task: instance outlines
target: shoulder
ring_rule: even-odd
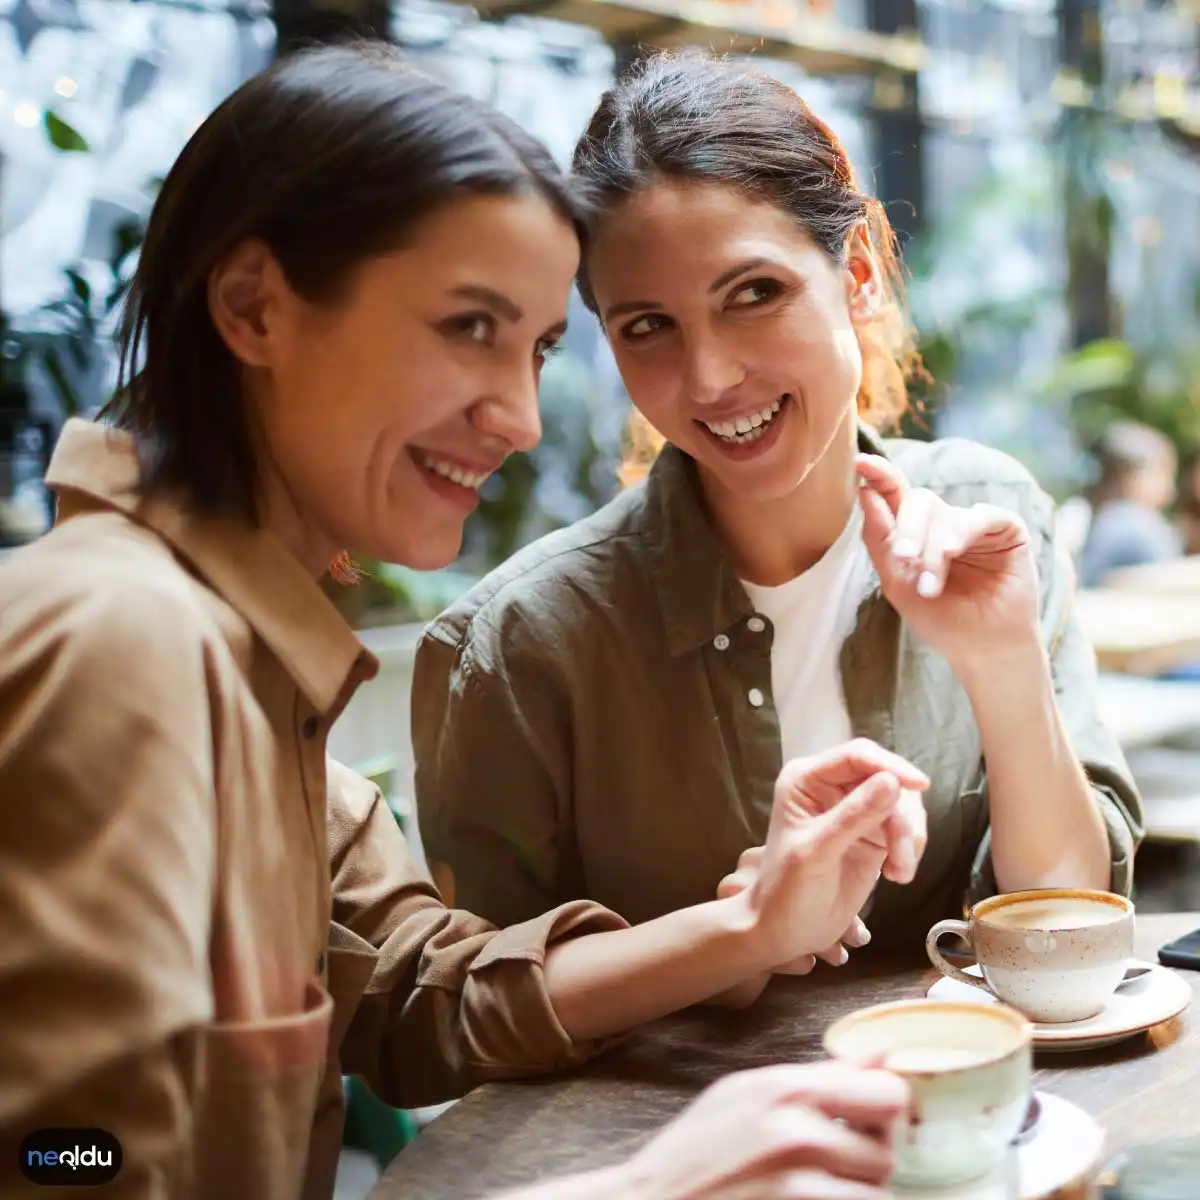
[[[477,583],[427,627],[421,642],[460,652],[469,647],[474,659],[484,665],[505,650],[536,649],[543,658],[563,649],[573,635],[589,625],[597,610],[612,611],[616,598],[628,595],[642,575],[643,489],[639,486],[624,493],[589,517],[532,542]]]
[[[117,513],[74,517],[0,563],[0,612],[5,613],[0,638],[0,682],[51,659],[56,679],[97,670],[96,684],[113,696],[149,687],[156,679],[161,689],[180,686],[190,659],[199,663],[201,650],[216,632],[213,610],[201,593],[205,590],[188,574],[161,540]]]
[[[887,453],[914,486],[928,488],[954,504],[991,503],[1018,513],[1032,526],[1046,533],[1053,516],[1054,504],[1027,468],[1015,458],[997,449],[962,438],[950,437],[929,442],[901,439],[885,439],[884,444]]]

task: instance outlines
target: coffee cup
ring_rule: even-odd
[[[1003,1160],[1024,1122],[1031,1095],[1032,1077],[1031,1025],[1021,1014],[1005,1006],[920,999],[883,1004],[855,1012],[834,1023],[825,1033],[824,1048],[836,1060],[884,1068],[906,1079],[910,1090],[909,1117],[896,1136],[897,1164],[893,1182],[910,1187],[939,1187],[961,1184],[988,1174]]]
[[[1076,889],[1048,889],[1004,894],[984,900],[971,909],[968,921],[945,920],[934,925],[927,935],[926,948],[931,962],[943,975],[989,992],[1040,1024],[1082,1021],[1101,1011],[1121,981],[1134,948],[1134,907],[1127,898],[1107,892]],[[951,932],[968,941],[983,974],[980,979],[947,962],[938,946],[939,939]]]

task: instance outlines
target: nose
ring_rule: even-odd
[[[531,451],[541,439],[542,429],[539,410],[537,380],[534,373],[530,371],[509,381],[476,404],[472,411],[472,423],[479,432],[503,442],[509,450]]]
[[[697,405],[715,405],[727,398],[730,391],[742,383],[746,377],[745,367],[730,346],[711,334],[689,338],[684,348],[683,381],[686,399]]]

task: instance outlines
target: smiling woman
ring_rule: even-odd
[[[874,943],[919,947],[930,924],[993,891],[1050,886],[1129,888],[1140,806],[1118,747],[1096,715],[1095,661],[1072,616],[1073,571],[1055,536],[1052,504],[1020,464],[967,441],[921,443],[878,436],[904,410],[913,349],[892,233],[880,203],[863,193],[838,139],[791,88],[744,65],[699,55],[650,57],[603,97],[574,154],[574,169],[595,201],[579,284],[602,320],[653,464],[643,481],[592,517],[521,552],[431,626],[418,651],[413,704],[418,801],[426,850],[466,904],[494,919],[512,920],[569,897],[593,897],[637,923],[753,880],[780,767],[865,735],[919,764],[932,779],[893,872],[875,889],[868,917]]]
[[[122,1145],[121,1194],[177,1200],[329,1200],[341,1131],[341,1073],[360,1075],[390,1104],[435,1104],[486,1080],[569,1066],[602,1048],[611,1036],[818,949],[843,929],[892,850],[884,829],[920,773],[876,749],[786,776],[755,887],[636,928],[588,900],[554,907],[510,929],[450,909],[412,863],[388,806],[375,788],[325,756],[329,728],[377,666],[317,584],[340,550],[424,568],[453,560],[479,486],[508,454],[538,441],[538,371],[560,335],[583,232],[583,208],[544,148],[496,112],[408,69],[391,49],[325,49],[283,59],[235,92],[197,131],[166,179],[150,220],[124,330],[124,384],[109,413],[117,428],[77,421],[66,426],[47,475],[60,500],[56,528],[0,565],[0,797],[28,802],[0,841],[0,1144],[16,1145],[31,1132],[102,1126]],[[732,1094],[752,1125],[777,1132],[758,1143],[710,1132],[722,1098],[695,1111],[629,1164],[554,1184],[545,1196],[673,1199],[710,1194],[731,1177],[768,1190],[799,1169],[822,1196],[840,1175],[863,1183],[848,1193],[875,1200],[891,1166],[887,1132],[906,1099],[898,1081],[876,1073],[791,1071],[744,1080]],[[795,810],[815,786],[848,803],[806,821]],[[0,1155],[0,1195],[19,1191],[17,1155]]]

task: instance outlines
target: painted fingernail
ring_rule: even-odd
[[[916,558],[920,552],[920,548],[916,542],[909,538],[899,538],[894,543],[892,548],[894,556],[900,559],[909,560]]]
[[[934,598],[941,592],[941,586],[937,577],[933,572],[925,571],[920,576],[917,585],[917,593],[925,598]]]

